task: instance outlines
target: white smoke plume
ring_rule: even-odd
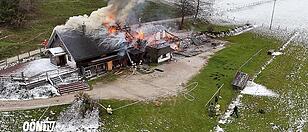
[[[123,48],[123,44],[122,43],[124,39],[125,41],[125,36],[124,36],[120,34],[112,36],[108,36],[109,34],[106,28],[106,26],[111,26],[118,22],[123,25],[126,24],[131,24],[127,22],[130,20],[128,19],[134,19],[129,17],[134,16],[136,15],[130,15],[130,13],[135,13],[134,8],[135,10],[135,7],[144,3],[144,0],[109,0],[108,2],[108,6],[104,7],[92,12],[90,16],[86,15],[80,16],[74,16],[69,18],[65,25],[58,26],[53,30],[55,30],[60,33],[64,33],[65,35],[65,32],[73,30],[83,32],[86,36],[90,37],[95,40],[99,40],[99,48],[102,48],[102,50],[114,50],[118,49]]]
[[[138,5],[144,2],[144,0],[110,0],[107,7],[105,7],[98,9],[98,10],[91,13],[90,16],[86,15],[80,16],[74,16],[69,18],[65,25],[59,26],[56,29],[61,32],[61,30],[70,29],[82,31],[82,27],[83,23],[85,26],[85,30],[87,35],[91,35],[98,34],[99,31],[96,30],[102,30],[100,29],[104,28],[104,24],[113,24],[116,22],[118,22],[122,24],[127,24],[127,22],[130,12]]]

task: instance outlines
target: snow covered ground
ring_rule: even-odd
[[[250,22],[255,23],[259,25],[265,25],[269,26],[272,14],[273,4],[274,4],[274,0],[236,0],[215,0],[213,7],[216,13],[223,13],[223,17],[227,17],[231,19],[235,19],[236,21],[245,22],[249,21]],[[274,16],[273,25],[276,29],[279,25],[281,29],[282,28],[286,28],[294,30],[297,29],[308,29],[308,11],[306,8],[308,4],[308,0],[277,0]],[[226,11],[230,9],[232,11]],[[258,3],[260,4],[253,4]]]
[[[231,119],[230,118],[233,112],[234,112],[234,108],[235,106],[240,107],[241,107],[241,98],[244,96],[240,94],[240,95],[237,96],[235,100],[232,101],[228,107],[227,111],[221,116],[219,121],[217,122],[220,124],[226,124],[231,122]],[[216,131],[223,131],[223,129],[222,128],[218,128],[220,129]],[[218,127],[219,126],[216,126],[216,130]]]
[[[245,94],[257,96],[264,96],[277,97],[278,95],[278,94],[268,89],[264,86],[259,84],[254,83],[256,82],[249,81],[247,85],[244,90],[241,91],[242,94]]]
[[[98,131],[98,128],[102,125],[100,121],[99,112],[99,111],[97,108],[92,111],[87,111],[85,116],[83,118],[82,116],[79,111],[80,111],[82,104],[83,106],[83,101],[81,100],[80,100],[73,102],[73,103],[67,110],[62,113],[61,114],[59,118],[56,122],[56,128],[55,128],[57,132],[94,132]]]
[[[24,72],[24,75],[28,77],[31,77],[39,74],[45,72],[53,70],[56,70],[57,68],[56,66],[51,63],[49,58],[43,58],[45,59],[40,59],[29,62],[24,68],[18,70],[15,74],[21,74],[19,73]]]
[[[71,72],[75,70],[68,67],[62,67],[60,68],[56,66],[51,63],[49,58],[38,58],[35,60],[33,60],[22,63],[22,65],[21,66],[13,67],[10,69],[4,69],[3,75],[10,78],[9,76],[11,75],[17,78],[21,78],[21,74],[24,73],[24,75],[28,80],[29,82],[38,80],[39,79],[46,78],[46,74],[47,72],[49,77],[58,76],[59,73],[64,73]],[[15,81],[11,81],[7,80],[5,81],[0,81],[0,100],[24,100],[39,99],[53,97],[59,95],[56,88],[53,86],[49,84],[41,84],[41,86],[36,87],[32,89],[27,89],[20,86],[21,82]],[[74,74],[70,77],[64,78],[62,78],[65,82],[62,83],[68,83],[72,81],[76,81],[77,78],[78,80],[78,74]]]
[[[268,30],[271,22],[274,0],[201,0],[201,8],[200,12],[199,17],[203,18],[212,22],[212,23],[223,24],[240,25],[248,23],[260,26],[256,31],[264,34],[282,38],[283,39],[287,36],[296,31],[301,33],[297,40],[298,42],[303,43],[307,43],[308,39],[308,10],[305,8],[308,4],[308,0],[277,0],[275,8],[272,30]],[[175,3],[177,0],[161,0],[171,3]]]
[[[30,90],[20,87],[18,83],[16,82],[14,83],[10,82],[6,82],[4,83],[0,83],[0,100],[25,100],[36,99],[40,99],[52,97],[58,95],[59,95],[56,88],[51,85],[47,84],[47,85],[37,87]]]
[[[212,3],[207,5],[202,6],[204,11],[202,16],[205,16],[206,19],[211,18],[214,23],[227,24],[244,24],[249,23],[254,24],[260,27],[254,31],[260,33],[274,36],[283,39],[287,38],[294,32],[300,32],[300,35],[296,39],[297,42],[303,43],[307,45],[308,37],[308,11],[305,6],[308,5],[308,0],[277,0],[276,5],[273,22],[272,28],[270,31],[269,28],[270,24],[273,10],[274,0],[204,0],[205,2]],[[209,18],[208,14],[209,12],[211,15]]]

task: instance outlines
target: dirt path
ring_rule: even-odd
[[[99,83],[94,86],[93,90],[87,92],[92,98],[97,99],[118,99],[122,100],[126,99],[131,100],[137,100],[154,99],[160,97],[176,95],[178,91],[183,90],[182,83],[186,84],[185,83],[195,75],[199,73],[199,71],[203,66],[207,64],[208,58],[216,52],[224,48],[222,47],[211,52],[207,52],[194,57],[179,59],[156,67],[165,71],[163,72],[155,72],[151,74],[141,75],[143,74],[133,75],[126,77],[121,77],[115,81],[107,84]],[[70,104],[74,99],[74,94],[70,94],[53,98],[36,100],[20,101],[0,101],[0,111],[22,110],[39,108],[66,104]]]
[[[161,97],[177,95],[178,92],[183,90],[182,84],[186,84],[194,75],[198,74],[199,70],[206,64],[210,55],[213,55],[214,52],[207,52],[194,57],[179,59],[176,61],[169,62],[168,64],[164,64],[156,67],[165,71],[163,72],[155,72],[151,74],[141,75],[135,75],[125,78],[123,77],[111,83],[106,84],[100,83],[94,85],[94,89],[97,93],[92,96],[98,98],[103,97],[100,95],[104,95],[103,98],[108,99],[122,99],[145,100],[150,100]]]

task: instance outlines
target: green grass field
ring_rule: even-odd
[[[241,118],[234,120],[234,122],[226,126],[226,130],[239,131],[237,130],[258,131],[268,131],[270,130],[279,132],[280,131],[289,131],[287,130],[296,131],[300,129],[296,128],[302,123],[304,128],[302,131],[308,131],[307,121],[308,113],[307,109],[308,107],[308,101],[307,103],[308,95],[307,89],[308,85],[308,68],[307,51],[301,47],[293,46],[295,47],[288,48],[286,54],[277,58],[259,77],[256,81],[264,85],[268,88],[279,94],[280,96],[276,98],[266,97],[244,96],[243,101],[244,108],[241,112]],[[265,110],[265,114],[257,113],[261,109]],[[277,127],[277,129],[272,130],[273,125]]]
[[[176,18],[180,16],[176,8],[171,6],[160,3],[155,3],[151,1],[150,1],[146,3],[146,4],[143,8],[143,10],[141,14],[140,15],[142,19],[142,22],[149,22],[159,20],[163,20],[172,18]]]
[[[132,106],[116,111],[114,115],[110,116],[103,114],[102,118],[105,123],[107,131],[140,131],[144,130],[155,131],[207,131],[212,130],[217,123],[217,119],[213,118],[214,119],[209,118],[205,104],[211,97],[221,84],[225,84],[221,92],[222,99],[219,101],[222,106],[222,110],[225,110],[229,103],[236,94],[233,90],[230,84],[238,68],[249,58],[259,50],[264,49],[262,53],[254,59],[255,60],[244,67],[242,70],[252,75],[259,70],[259,69],[270,57],[265,53],[269,49],[276,48],[280,45],[279,41],[265,38],[255,38],[254,33],[246,33],[242,35],[225,39],[231,42],[231,44],[221,51],[216,54],[210,59],[209,63],[205,68],[201,70],[201,73],[194,77],[190,82],[198,82],[199,86],[191,93],[196,99],[191,102],[187,100],[181,95],[174,97],[158,100],[163,104],[158,107],[153,103],[143,103]],[[102,100],[102,104],[110,104],[115,108],[131,103],[129,101],[107,100]]]

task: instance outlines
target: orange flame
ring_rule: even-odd
[[[108,31],[110,34],[115,33],[117,32],[117,28],[114,26],[110,26],[108,29]]]
[[[111,34],[116,32],[117,30],[117,29],[114,25],[113,27],[114,21],[114,17],[111,15],[107,16],[106,16],[102,23],[102,24],[107,30],[108,28],[108,32]]]
[[[176,42],[172,45],[170,45],[171,48],[176,51],[181,51],[180,46],[180,42]]]
[[[144,40],[143,39],[145,38],[144,33],[143,31],[139,31],[136,37],[138,39]]]

